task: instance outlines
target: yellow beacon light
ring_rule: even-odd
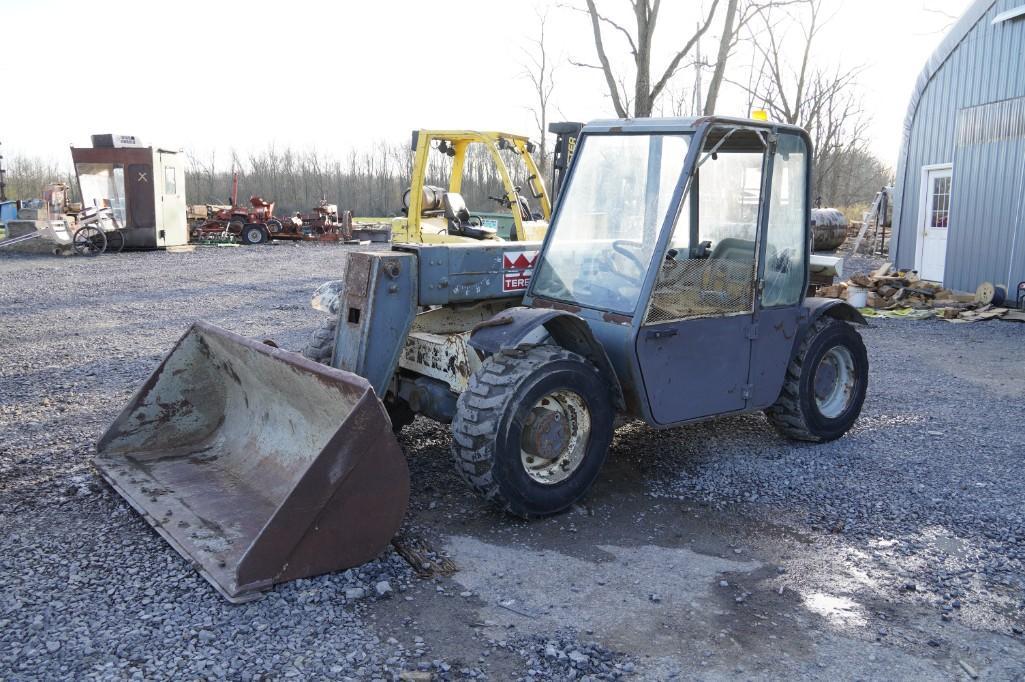
[[[768,121],[769,117],[767,111],[762,109],[759,109],[752,111],[751,116],[752,119],[760,121]]]

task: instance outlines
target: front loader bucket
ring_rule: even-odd
[[[204,322],[194,323],[98,441],[95,465],[101,474],[164,538],[231,602],[255,599],[256,592],[277,583],[355,566],[371,560],[384,550],[402,522],[408,504],[409,480],[407,465],[382,405],[365,379],[240,336]]]

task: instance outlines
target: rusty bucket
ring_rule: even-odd
[[[408,504],[409,476],[405,458],[392,432],[389,418],[370,385],[362,378],[240,336],[202,321],[189,329],[99,440],[94,464],[104,478],[230,602],[248,601],[273,584],[356,566],[370,560],[384,550],[400,525]]]

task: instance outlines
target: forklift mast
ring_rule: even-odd
[[[575,150],[576,143],[584,124],[579,122],[554,122],[549,124],[548,131],[557,137],[553,157],[553,166],[552,185],[553,203],[557,201],[560,196],[566,173]]]

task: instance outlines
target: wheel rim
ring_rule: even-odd
[[[106,237],[102,231],[93,227],[85,227],[79,229],[75,234],[73,240],[75,249],[79,254],[89,256],[94,256],[103,252],[106,247]]]
[[[247,239],[252,243],[258,243],[262,241],[262,231],[258,228],[252,228],[247,231]]]
[[[567,479],[578,469],[584,458],[591,428],[590,414],[585,402],[577,393],[566,390],[559,390],[542,397],[531,409],[521,434],[521,463],[526,473],[533,481],[546,485],[557,484]]]
[[[814,395],[818,410],[825,418],[836,418],[843,414],[853,400],[856,383],[853,355],[845,346],[835,346],[825,353],[819,362],[813,379]]]

